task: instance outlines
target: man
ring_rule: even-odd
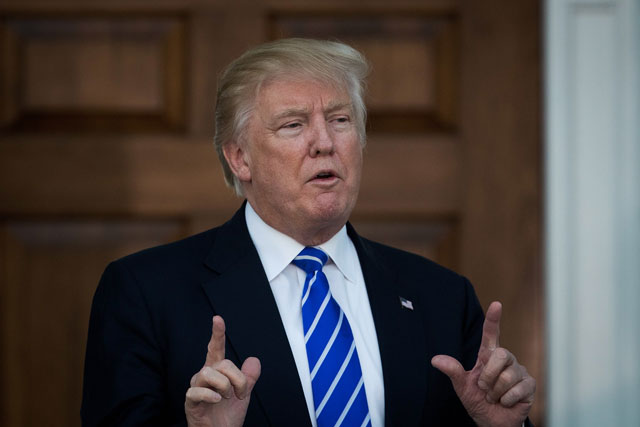
[[[362,239],[347,222],[357,198],[365,137],[363,87],[368,68],[358,51],[339,43],[289,38],[256,47],[233,62],[221,77],[216,108],[216,146],[228,181],[247,201],[231,220],[222,226],[173,244],[147,250],[112,263],[104,273],[93,303],[86,360],[82,414],[84,425],[159,425],[185,424],[196,426],[311,426],[340,425],[375,426],[461,425],[522,426],[532,405],[535,382],[509,351],[499,347],[500,303],[490,305],[485,320],[469,281],[423,258]]]

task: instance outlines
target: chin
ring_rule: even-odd
[[[334,200],[332,201],[325,201],[322,203],[315,203],[314,207],[313,207],[311,216],[315,218],[318,222],[322,222],[328,224],[332,224],[340,227],[345,224],[349,217],[354,205],[345,200]]]

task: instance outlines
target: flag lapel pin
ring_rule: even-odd
[[[413,307],[412,301],[406,299],[402,297],[400,297],[401,306],[404,308],[411,310],[415,309]]]

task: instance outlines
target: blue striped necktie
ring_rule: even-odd
[[[304,336],[310,370],[315,411],[318,427],[354,426],[359,427],[371,426],[370,418],[360,364],[351,329],[344,313],[331,294],[327,279],[322,269],[328,258],[322,250],[306,246],[293,261],[293,264],[305,271],[306,275],[302,296],[302,312]]]

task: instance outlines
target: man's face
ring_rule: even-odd
[[[247,175],[239,177],[244,181],[246,196],[261,218],[271,226],[305,244],[318,244],[329,238],[345,224],[356,202],[360,181],[362,162],[362,150],[349,95],[346,91],[317,81],[298,79],[279,79],[264,85],[257,95],[255,107],[242,148]]]

